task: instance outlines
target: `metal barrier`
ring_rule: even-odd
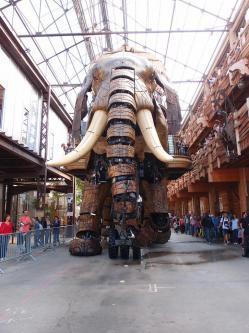
[[[181,141],[178,136],[172,135],[168,135],[168,147],[167,152],[172,155],[178,155],[189,156],[188,147],[188,146]]]
[[[19,261],[23,259],[28,257],[35,261],[33,254],[39,250],[45,251],[49,249],[54,249],[59,246],[64,245],[75,237],[75,227],[76,226],[72,225],[50,228],[39,230],[33,230],[26,233],[18,232],[11,234],[6,235],[0,234],[0,265],[5,262],[11,260],[15,260]],[[4,273],[3,268],[2,270],[0,266],[0,273]]]

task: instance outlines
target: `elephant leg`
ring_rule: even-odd
[[[169,239],[171,234],[169,217],[168,212],[167,204],[166,185],[164,179],[160,182],[156,183],[150,183],[146,181],[142,181],[142,185],[144,193],[144,219],[148,219],[146,220],[150,222],[146,224],[147,228],[150,228],[150,241],[161,244],[166,243]]]
[[[109,232],[108,228],[111,224],[111,215],[112,197],[108,195],[104,201],[104,203],[102,213],[102,223],[101,236],[106,237],[108,237]]]
[[[83,256],[88,256],[101,254],[102,250],[100,243],[101,237],[100,238],[101,226],[101,214],[105,198],[105,197],[110,189],[108,183],[100,184],[96,184],[88,182],[85,182],[85,184],[80,213],[80,218],[78,231],[75,239],[71,241],[70,245],[69,250],[72,255]]]

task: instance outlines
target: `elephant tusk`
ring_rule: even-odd
[[[77,161],[81,158],[85,156],[93,147],[103,132],[106,126],[107,122],[107,115],[105,111],[101,110],[96,110],[98,111],[95,111],[89,127],[85,135],[78,146],[71,152],[60,159],[47,162],[47,165],[50,166],[55,167],[64,166]]]
[[[137,121],[145,141],[148,147],[156,158],[161,161],[167,163],[174,160],[174,158],[164,150],[162,146],[155,127],[152,116],[151,111],[147,109],[142,109],[137,112]]]

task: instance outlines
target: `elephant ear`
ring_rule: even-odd
[[[175,91],[170,85],[168,81],[166,76],[162,73],[158,73],[158,70],[155,74],[155,80],[158,86],[163,90],[166,97],[166,99],[165,103],[159,103],[160,106],[164,114],[166,113],[166,116],[168,123],[169,134],[176,134],[178,130],[179,131],[182,118],[181,114],[181,110],[177,93]]]
[[[77,97],[74,111],[74,115],[72,129],[72,134],[73,138],[77,141],[80,141],[81,137],[80,135],[81,121],[87,114],[87,94],[91,89],[93,77],[92,74],[92,69],[87,75],[84,80],[81,90]]]

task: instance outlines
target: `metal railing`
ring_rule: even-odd
[[[0,234],[0,273],[4,273],[3,269],[1,269],[1,264],[8,261],[15,260],[19,261],[26,257],[29,257],[33,260],[35,260],[34,254],[40,250],[45,251],[49,249],[54,249],[67,243],[75,237],[76,230],[74,224],[65,226],[50,228],[39,230],[33,230],[26,233],[18,232],[10,234]]]
[[[167,148],[168,153],[172,155],[176,155],[189,156],[188,147],[186,144],[179,139],[180,138],[174,135],[168,135],[168,150]]]

